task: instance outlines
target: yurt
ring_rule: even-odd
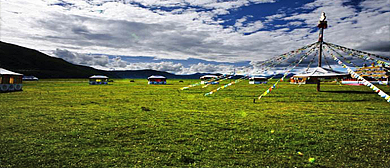
[[[89,84],[91,85],[95,85],[108,84],[108,79],[110,79],[106,76],[100,75],[94,75],[90,77],[89,78]]]
[[[148,78],[148,84],[166,84],[166,77],[162,76],[157,76],[153,75],[149,77]]]
[[[0,91],[2,92],[17,91],[21,91],[22,89],[22,80],[23,74],[16,73],[2,68],[0,68]]]
[[[200,76],[201,84],[219,84],[219,82],[213,80],[219,79],[218,78],[218,76],[214,75],[205,75],[201,77]]]
[[[339,72],[337,71],[321,67],[315,67],[317,68],[312,68],[307,71],[306,73],[298,74],[297,74],[290,78],[290,83],[293,84],[317,84],[318,79],[319,80],[326,79],[341,79],[346,78],[350,75],[347,73]]]
[[[356,70],[355,73],[356,73],[373,84],[390,85],[389,77],[390,75],[389,71],[390,69],[386,67],[379,65],[372,64],[372,66],[370,67],[364,66]],[[341,83],[347,85],[363,85],[364,82],[362,81],[356,80],[358,79],[350,77],[342,80]]]
[[[266,84],[267,82],[267,78],[265,77],[250,77],[249,80],[249,84]]]

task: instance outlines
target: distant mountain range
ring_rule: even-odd
[[[2,68],[23,74],[26,76],[35,76],[39,78],[87,78],[93,75],[105,75],[111,78],[128,78],[132,79],[141,78],[146,78],[152,75],[161,75],[166,77],[169,79],[199,79],[200,77],[210,73],[199,73],[188,75],[177,75],[170,73],[161,71],[151,70],[136,70],[114,71],[107,71],[95,69],[91,67],[73,64],[66,61],[62,59],[49,56],[39,51],[0,41],[0,68]],[[281,78],[284,74],[278,74],[273,78]],[[233,78],[239,78],[243,76],[239,75]],[[286,77],[292,76],[294,74],[290,74]],[[222,75],[220,74],[213,74],[216,75]]]
[[[176,75],[171,73],[159,71],[151,70],[137,70],[115,71],[110,71],[98,70],[90,67],[72,64],[62,59],[49,56],[36,50],[31,49],[3,42],[0,42],[0,68],[2,68],[16,72],[21,73],[27,76],[31,75],[40,78],[87,78],[93,75],[105,75],[111,78],[146,78],[152,75],[161,75],[166,77],[170,79],[197,79],[206,74],[200,73],[189,75]]]

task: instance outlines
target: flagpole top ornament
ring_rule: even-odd
[[[327,28],[327,24],[325,12],[322,12],[319,22],[317,26],[319,28],[326,29]]]
[[[320,22],[323,21],[327,20],[326,19],[326,17],[325,12],[322,12],[320,20]]]

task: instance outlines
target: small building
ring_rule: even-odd
[[[89,78],[89,84],[91,85],[95,85],[108,84],[108,79],[110,79],[106,76],[100,75],[94,75],[90,77]]]
[[[361,76],[368,81],[373,84],[377,84],[388,85],[390,84],[389,77],[390,75],[389,68],[382,66],[375,66],[375,64],[372,64],[371,67],[364,66],[354,71],[356,73]],[[350,77],[342,80],[341,83],[347,85],[363,85],[364,81],[360,81],[355,78]]]
[[[249,84],[266,84],[268,79],[265,77],[250,77],[249,80]]]
[[[22,89],[22,80],[23,74],[16,73],[2,68],[0,68],[0,91],[2,92],[17,91],[21,91]]]
[[[307,71],[306,73],[298,74],[297,74],[290,78],[290,83],[293,84],[317,84],[318,80],[335,79],[344,79],[348,77],[350,75],[347,73],[339,72],[337,71],[321,67],[315,67],[317,68],[312,68]]]
[[[148,78],[148,84],[166,84],[166,77],[162,76],[157,76],[153,75],[149,77]]]
[[[201,84],[218,84],[220,83],[216,81],[214,81],[218,79],[218,76],[214,75],[205,75],[201,77],[200,76]]]
[[[33,76],[23,76],[22,80],[25,81],[38,81],[39,79],[37,77]]]

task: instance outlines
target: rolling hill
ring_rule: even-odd
[[[94,74],[102,74],[103,72],[90,67],[83,66],[77,65],[72,64],[62,59],[52,57],[38,51],[8,43],[0,42],[0,67],[26,75],[31,75],[36,76],[39,78],[85,78],[90,76]]]
[[[95,68],[80,65],[76,65],[68,62],[62,59],[49,56],[39,51],[0,41],[0,67],[3,68],[26,75],[31,75],[35,76],[39,78],[86,78],[90,76],[98,74],[102,75],[106,75],[112,78],[146,78],[152,75],[162,75],[168,78],[185,79],[196,79],[205,74],[198,73],[191,75],[176,75],[171,73],[159,71],[151,70],[138,70],[116,71],[108,71],[93,69]]]

